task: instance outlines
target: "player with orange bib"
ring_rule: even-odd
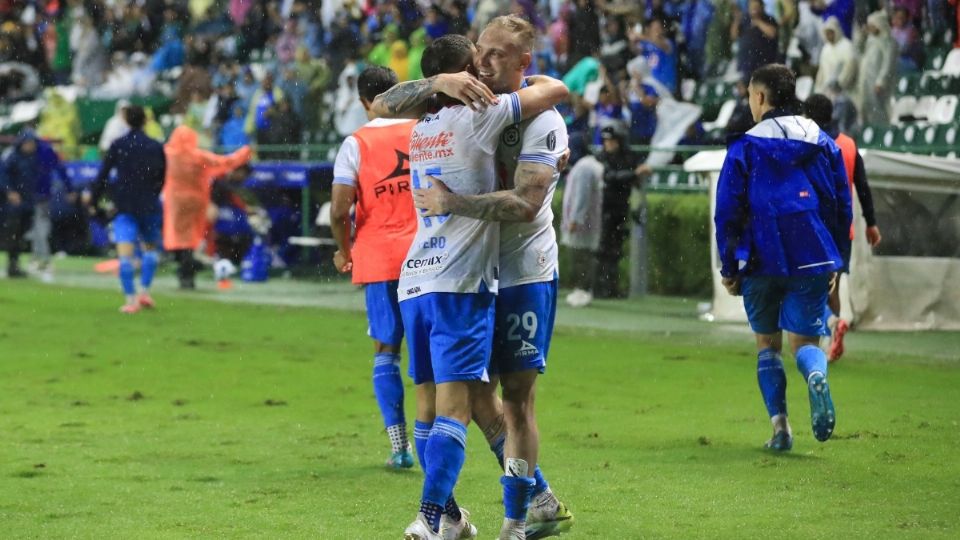
[[[338,249],[334,256],[335,267],[342,273],[352,273],[352,282],[365,287],[369,334],[374,343],[373,387],[393,449],[386,465],[393,468],[411,468],[414,463],[405,420],[403,383],[399,367],[403,328],[398,302],[397,287],[401,266],[417,230],[417,222],[410,189],[409,144],[415,120],[379,119],[371,112],[370,106],[374,98],[398,83],[396,74],[388,68],[374,66],[364,70],[357,79],[360,98],[370,121],[344,140],[335,160],[331,210],[331,227]],[[355,204],[355,238],[351,241],[350,209]]]
[[[832,119],[833,105],[827,96],[815,94],[808,98],[804,105],[806,116],[815,122],[834,139],[841,152],[852,196],[856,192],[866,224],[866,238],[871,247],[877,247],[882,239],[876,220],[871,190],[868,183],[863,160],[853,139],[838,130]],[[848,323],[841,318],[841,308],[839,292],[839,281],[842,274],[850,272],[850,252],[844,254],[844,269],[838,275],[838,279],[830,294],[824,320],[827,322],[831,335],[831,340],[828,353],[828,361],[834,362],[840,359],[844,352],[844,337],[850,327]],[[851,223],[850,240],[854,240],[854,227]]]

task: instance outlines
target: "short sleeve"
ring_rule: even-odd
[[[516,93],[498,95],[499,102],[481,112],[473,112],[472,122],[475,140],[488,152],[493,153],[497,146],[500,134],[507,126],[521,123],[521,111],[519,98]]]
[[[333,184],[345,185],[355,187],[357,186],[360,162],[359,151],[359,146],[356,138],[351,135],[346,138],[338,151],[334,165],[333,176]]]
[[[523,162],[541,163],[555,168],[558,161],[568,146],[568,137],[565,122],[559,113],[554,108],[540,114],[530,121],[523,131],[523,137],[521,149],[518,161]]]

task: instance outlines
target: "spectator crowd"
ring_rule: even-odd
[[[631,145],[671,146],[722,142],[699,117],[697,89],[716,81],[737,86],[738,103],[722,126],[729,132],[743,131],[751,125],[745,85],[755,68],[777,61],[814,80],[812,91],[830,96],[844,132],[891,121],[890,101],[898,76],[923,70],[928,50],[923,36],[932,36],[941,45],[959,46],[957,0],[233,0],[0,0],[0,105],[44,99],[35,132],[42,138],[56,141],[61,154],[77,145],[80,122],[71,101],[78,96],[111,100],[167,94],[172,121],[162,127],[147,111],[145,134],[162,140],[179,124],[196,131],[199,147],[232,151],[250,143],[260,159],[297,160],[299,144],[337,143],[367,121],[357,93],[356,79],[365,66],[375,64],[393,68],[401,81],[420,78],[420,59],[428,42],[451,32],[474,38],[492,17],[510,12],[530,20],[540,33],[530,71],[562,78],[572,92],[562,109],[570,135],[573,164],[593,146],[624,143],[600,161],[618,161],[617,168],[633,172],[628,182],[638,183],[646,171],[637,164],[666,164],[673,155],[617,156]],[[122,103],[100,141],[102,153],[124,132]],[[20,139],[2,163],[0,189],[9,189],[6,171],[19,166]]]
[[[957,36],[956,0],[553,0],[138,0],[12,0],[0,3],[0,99],[7,103],[39,97],[45,87],[69,85],[81,94],[110,100],[167,91],[175,98],[171,113],[198,132],[202,146],[235,148],[245,144],[336,143],[364,120],[356,99],[355,78],[366,63],[392,67],[402,81],[421,77],[419,60],[427,43],[449,32],[473,36],[495,14],[514,13],[529,19],[542,32],[532,70],[564,77],[576,92],[567,112],[572,127],[591,126],[593,143],[599,144],[599,131],[609,119],[629,122],[632,143],[649,143],[654,131],[658,90],[626,69],[633,58],[645,58],[650,77],[676,97],[684,96],[682,81],[700,82],[715,77],[747,80],[754,68],[775,61],[784,61],[800,74],[816,77],[816,91],[849,97],[858,108],[861,124],[886,120],[889,96],[897,75],[922,70],[925,59],[924,34]],[[77,125],[50,119],[52,126],[39,132],[49,138],[75,140]],[[282,151],[272,156],[283,160],[297,155]],[[591,89],[589,82],[604,81],[602,87]]]

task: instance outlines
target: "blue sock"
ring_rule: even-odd
[[[151,250],[143,253],[142,257],[141,276],[141,286],[146,290],[151,286],[158,263],[158,254],[156,250]]]
[[[503,476],[500,481],[503,486],[503,501],[505,509],[505,518],[514,520],[525,521],[527,512],[534,488],[536,482],[534,478],[528,477]]]
[[[416,419],[414,429],[414,436],[417,455],[421,468],[425,472],[427,471],[426,458],[426,447],[430,432],[433,426],[433,422],[427,423]]]
[[[465,459],[466,426],[452,418],[437,416],[426,445],[426,474],[421,501],[421,512],[426,507],[431,513],[424,512],[436,532],[439,530],[439,513],[434,517],[433,511],[435,505],[441,511],[451,496]]]
[[[814,372],[821,372],[825,377],[827,374],[827,359],[825,354],[819,347],[812,345],[804,345],[797,351],[796,356],[797,366],[805,381],[808,381],[810,374]]]
[[[532,495],[535,497],[549,489],[549,485],[542,473],[539,465],[534,468],[534,474],[533,478],[537,481]],[[502,470],[504,467],[504,453],[505,435],[500,435],[490,446],[491,450],[496,456]]]
[[[119,257],[119,276],[124,294],[128,296],[132,296],[136,293],[134,281],[134,268],[132,260],[130,257]]]
[[[399,370],[400,358],[399,354],[393,353],[378,353],[374,355],[373,384],[375,394],[386,427],[405,423],[403,404],[404,395],[403,382]]]
[[[535,467],[533,477],[536,483],[533,489],[532,496],[535,497],[548,490],[549,489],[549,485],[542,473],[539,465]]]
[[[766,348],[758,353],[757,377],[761,393],[770,418],[780,414],[787,414],[786,395],[787,380],[780,355],[774,349]]]
[[[454,522],[459,522],[462,518],[462,513],[453,495],[451,494],[446,503],[444,507],[444,513],[448,515]]]
[[[439,532],[439,525],[443,511],[444,506],[424,500],[421,503],[420,511],[424,516],[434,532]]]

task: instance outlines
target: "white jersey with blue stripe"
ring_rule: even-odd
[[[509,127],[502,133],[496,155],[498,174],[500,178],[500,189],[513,189],[515,172],[520,162],[538,163],[554,167],[554,175],[541,208],[532,222],[502,222],[500,230],[500,287],[505,288],[526,284],[550,281],[556,278],[558,270],[558,250],[553,221],[552,201],[559,177],[556,167],[558,161],[568,146],[567,130],[563,117],[553,108],[534,117]]]
[[[493,192],[497,188],[494,157],[501,132],[509,125],[520,123],[520,99],[513,93],[499,96],[498,104],[476,113],[466,106],[449,106],[423,117],[414,128],[410,143],[411,182],[415,189],[428,187],[426,176],[439,177],[452,192],[463,195],[475,195]],[[399,301],[434,292],[476,293],[485,288],[494,293],[497,289],[497,268],[499,257],[499,223],[448,214],[431,217],[419,216],[417,233],[401,269],[398,291]]]

